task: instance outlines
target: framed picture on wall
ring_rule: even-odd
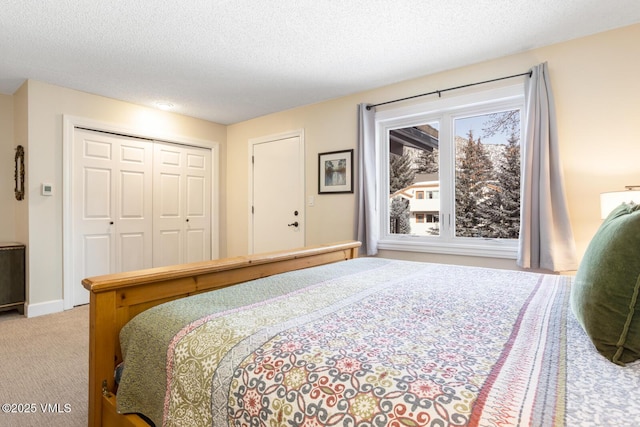
[[[319,171],[318,194],[353,193],[353,155],[354,149],[338,151],[331,152],[319,153]]]

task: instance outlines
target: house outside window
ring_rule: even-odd
[[[520,216],[520,148],[521,132],[520,119],[523,115],[524,85],[516,85],[445,99],[439,99],[413,106],[376,113],[376,139],[380,155],[382,219],[379,247],[383,249],[402,250],[510,258],[516,258]]]

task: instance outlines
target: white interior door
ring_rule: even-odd
[[[73,182],[73,246],[74,274],[73,305],[87,304],[89,300],[88,292],[81,286],[81,280],[86,277],[152,267],[152,150],[149,141],[80,129],[76,129],[74,133],[72,178]]]
[[[154,241],[153,263],[156,267],[211,259],[211,150],[202,148],[181,146],[176,144],[156,143],[154,147]]]
[[[250,249],[252,253],[267,252],[304,246],[304,148],[302,135],[293,136],[252,142],[252,203]]]

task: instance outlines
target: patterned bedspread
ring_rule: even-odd
[[[635,425],[640,418],[640,404],[631,402],[640,384],[640,366],[618,367],[597,354],[568,309],[570,278],[532,273],[364,258],[356,260],[279,275],[158,306],[136,317],[122,330],[121,337],[125,365],[118,393],[118,411],[142,413],[159,426],[392,426]]]

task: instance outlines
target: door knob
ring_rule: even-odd
[[[299,226],[299,223],[296,221],[290,224],[288,224],[288,226],[292,226],[297,227]]]

